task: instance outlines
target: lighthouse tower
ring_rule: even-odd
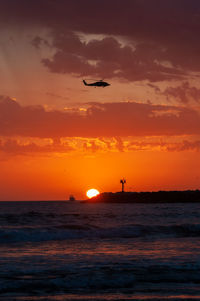
[[[120,180],[120,182],[122,185],[122,194],[124,191],[124,185],[126,182],[126,178],[125,180],[124,178]]]

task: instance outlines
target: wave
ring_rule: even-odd
[[[144,264],[144,261],[138,261],[114,264],[103,262],[95,264],[89,264],[82,266],[76,264],[72,265],[59,265],[55,268],[51,269],[51,262],[47,262],[50,269],[41,265],[36,270],[31,265],[14,270],[10,270],[10,274],[6,274],[0,280],[0,295],[11,293],[28,292],[39,294],[40,296],[45,293],[56,293],[75,292],[83,290],[85,292],[91,292],[95,291],[100,292],[110,291],[132,292],[136,291],[146,293],[161,293],[167,295],[169,292],[186,294],[187,293],[200,293],[199,284],[199,264],[195,265],[184,266],[180,264],[173,265],[169,263],[164,264],[152,261],[151,263]],[[162,296],[159,300],[163,300]],[[121,300],[127,300],[126,298]]]
[[[88,238],[93,239],[111,239],[134,238],[151,238],[174,237],[200,237],[200,224],[192,224],[170,225],[166,226],[162,225],[148,225],[132,224],[123,226],[104,228],[89,224],[63,224],[58,226],[41,227],[1,228],[0,231],[0,243],[27,242],[33,242],[52,241],[57,240],[80,239]]]

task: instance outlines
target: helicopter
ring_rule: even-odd
[[[93,83],[88,84],[84,79],[83,81],[84,85],[89,86],[99,87],[103,87],[103,88],[107,86],[110,86],[110,84],[102,80],[99,80]]]

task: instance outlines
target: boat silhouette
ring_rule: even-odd
[[[69,196],[69,201],[72,202],[76,201],[75,197],[72,195]]]

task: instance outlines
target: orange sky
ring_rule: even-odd
[[[84,1],[84,5],[78,1],[56,2],[44,0],[39,4],[34,1],[27,2],[20,0],[16,2],[0,2],[1,19],[0,24],[0,161],[0,200],[46,200],[66,199],[71,193],[78,199],[84,199],[88,188],[95,188],[101,191],[117,191],[121,189],[119,181],[123,177],[127,178],[126,190],[145,191],[143,190],[199,189],[200,151],[200,87],[199,83],[200,69],[199,57],[200,43],[198,38],[200,21],[195,17],[200,9],[200,4],[183,1],[185,5],[180,6],[179,1],[163,3],[159,8],[154,0],[147,2],[140,1],[118,0],[102,1],[100,7],[90,0]],[[82,78],[89,79],[104,79],[112,85],[106,88],[96,88],[83,86]]]

